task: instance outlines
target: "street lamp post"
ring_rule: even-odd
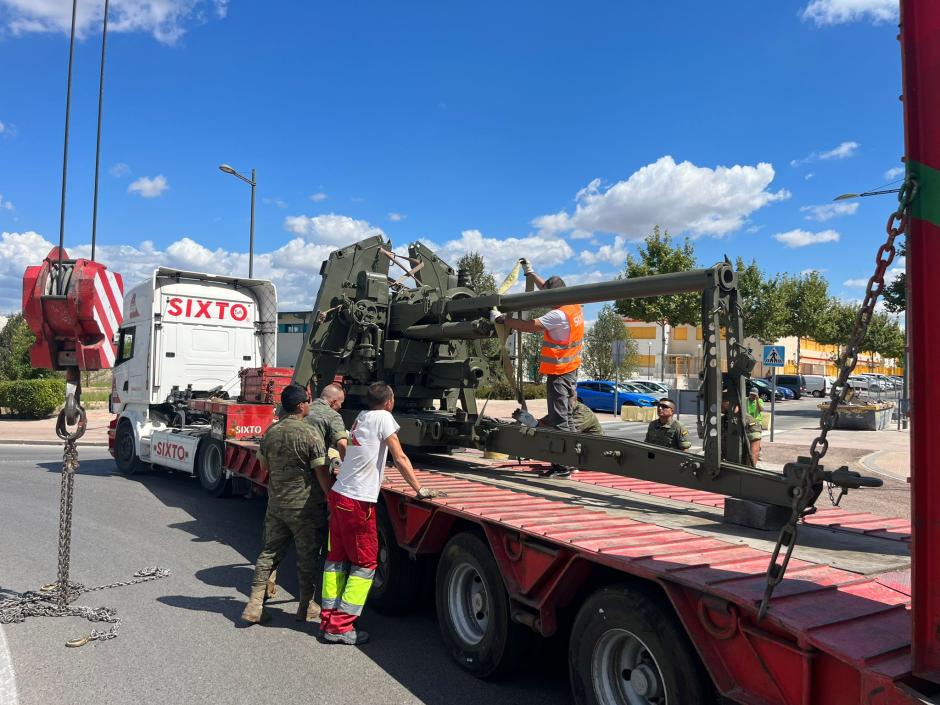
[[[249,251],[249,269],[248,274],[249,278],[253,278],[253,261],[254,239],[254,225],[255,203],[256,181],[256,172],[253,167],[251,171],[251,179],[237,172],[234,168],[227,164],[223,164],[219,166],[220,171],[235,176],[250,185],[251,189],[250,212],[250,228]]]

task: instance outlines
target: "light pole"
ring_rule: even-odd
[[[223,172],[234,176],[249,184],[251,188],[250,223],[249,258],[249,269],[248,274],[249,278],[253,278],[253,260],[254,238],[254,224],[255,202],[256,180],[256,172],[254,168],[251,171],[251,179],[239,173],[228,164],[220,164],[219,169]]]
[[[652,355],[651,353],[652,343],[648,343],[648,354],[647,358],[648,366],[648,380],[651,380]]]

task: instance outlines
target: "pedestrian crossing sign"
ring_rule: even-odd
[[[785,346],[765,345],[763,349],[763,365],[766,367],[783,367],[785,364]]]

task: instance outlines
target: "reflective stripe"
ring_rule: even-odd
[[[350,615],[357,616],[361,615],[364,607],[363,605],[356,605],[344,601],[340,601],[335,608],[336,611],[345,613]]]
[[[550,363],[561,364],[569,362],[576,361],[580,359],[580,354],[575,354],[564,357],[557,358],[547,357],[540,357],[540,363]]]
[[[357,578],[369,580],[374,580],[375,569],[370,569],[355,565],[352,565],[348,571],[349,578]]]
[[[543,348],[547,347],[548,348],[563,350],[581,346],[582,342],[581,340],[571,342],[567,343],[555,343],[550,341],[546,339],[542,345]]]
[[[348,572],[349,562],[343,561],[326,561],[324,564],[324,571],[339,572],[345,573]]]
[[[330,609],[334,608],[345,588],[347,583],[346,564],[341,562],[327,561],[325,565],[322,588],[322,609]]]

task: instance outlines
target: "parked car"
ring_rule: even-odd
[[[883,379],[879,375],[870,373],[861,373],[857,376],[866,378],[869,382],[868,391],[884,392],[893,390],[893,384]]]
[[[645,407],[655,406],[658,397],[636,391],[638,388],[631,386],[627,383],[620,383],[619,389],[617,393],[617,408],[614,410],[615,382],[608,380],[589,380],[576,383],[576,391],[578,401],[594,411],[604,411],[619,414],[621,406],[626,405]]]
[[[820,375],[803,375],[805,383],[805,389],[806,393],[810,394],[814,397],[820,398],[826,395],[831,387],[831,384],[826,376]]]
[[[748,380],[747,389],[749,393],[752,387],[756,387],[760,398],[764,401],[770,401],[773,390],[771,384],[762,379],[753,378]],[[776,390],[776,400],[783,400],[787,398],[787,393],[784,388],[778,386]]]
[[[782,387],[790,389],[793,393],[795,399],[800,399],[802,395],[806,393],[806,383],[803,374],[778,374],[776,380],[777,387]]]
[[[857,391],[869,391],[872,381],[867,377],[859,375],[853,375],[848,378],[847,382],[849,386]]]
[[[646,393],[661,396],[667,396],[671,391],[669,387],[661,383],[647,380],[630,380],[628,384],[638,388]]]
[[[777,386],[777,390],[783,393],[783,400],[790,400],[798,398],[795,391],[788,387],[782,386]]]

